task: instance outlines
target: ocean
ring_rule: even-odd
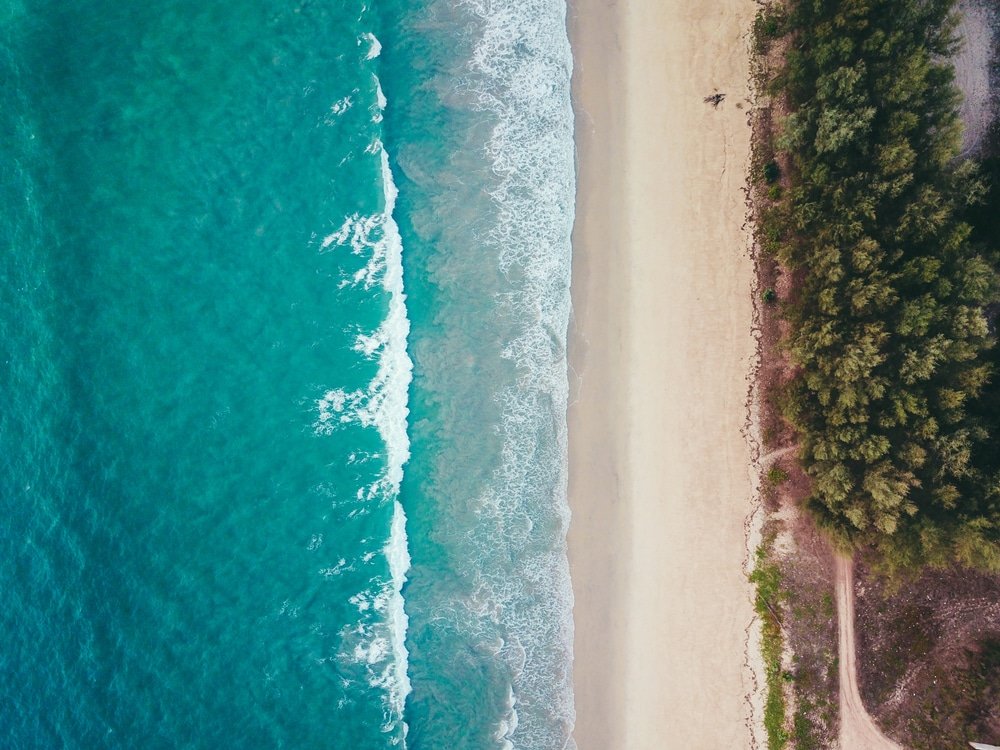
[[[233,4],[204,0],[0,0],[0,191],[0,395],[0,575],[6,604],[0,611],[0,743],[5,748],[251,748],[553,750],[572,747],[572,596],[566,559],[566,348],[575,176],[565,0],[251,0]]]

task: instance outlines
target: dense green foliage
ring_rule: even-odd
[[[786,397],[785,412],[801,435],[803,464],[814,485],[808,504],[820,524],[845,545],[873,547],[889,569],[954,562],[1000,570],[1000,485],[991,461],[977,461],[988,453],[989,431],[977,404],[993,374],[985,306],[997,298],[996,272],[981,246],[971,240],[970,209],[984,198],[985,188],[972,165],[959,159],[961,133],[950,56],[955,50],[953,0],[802,0],[790,3],[783,25],[790,35],[785,65],[773,83],[786,94],[789,112],[776,147],[789,158],[788,190],[763,219],[762,239],[796,275],[796,292],[787,309],[793,330],[786,343],[798,370]]]

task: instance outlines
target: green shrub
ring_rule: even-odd
[[[768,481],[771,485],[776,486],[781,484],[788,480],[789,476],[786,471],[776,464],[774,464],[769,469],[766,476]]]
[[[775,160],[771,160],[764,165],[763,170],[763,174],[765,181],[769,184],[776,183],[780,177],[781,173],[780,167]]]
[[[767,559],[769,542],[765,541],[758,549],[756,566],[749,580],[756,586],[754,608],[761,622],[762,634],[761,648],[765,672],[765,690],[764,723],[768,739],[768,747],[772,750],[782,750],[787,744],[789,737],[785,728],[786,716],[786,705],[781,665],[783,645],[781,625],[778,619],[784,595],[781,586],[781,575],[778,566]]]
[[[756,54],[762,54],[766,52],[770,42],[784,35],[787,25],[787,18],[785,13],[780,7],[774,6],[760,9],[754,19],[753,36],[754,50]]]

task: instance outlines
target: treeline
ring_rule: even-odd
[[[801,437],[801,460],[813,484],[808,506],[822,527],[843,543],[875,550],[890,570],[953,562],[1000,571],[1000,452],[992,432],[1000,434],[997,393],[986,307],[999,298],[995,256],[973,234],[969,218],[988,192],[974,165],[960,159],[961,127],[956,111],[960,100],[950,59],[957,49],[953,0],[792,0],[758,18],[757,37],[784,38],[785,62],[771,83],[790,110],[775,145],[787,173],[769,192],[772,205],[762,213],[762,238],[794,276],[794,294],[785,304],[792,331],[785,343],[797,369],[781,406]],[[762,171],[770,182],[779,181],[775,162]]]

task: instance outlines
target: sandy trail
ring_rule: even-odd
[[[793,445],[773,450],[761,456],[757,460],[758,464],[768,469],[768,464],[784,456],[792,453],[798,449],[799,445]]]
[[[841,720],[839,737],[841,750],[903,750],[900,746],[882,734],[864,707],[861,698],[857,678],[857,659],[855,645],[855,629],[853,561],[849,558],[837,554],[835,565],[835,584],[838,614],[839,644],[839,669]]]

